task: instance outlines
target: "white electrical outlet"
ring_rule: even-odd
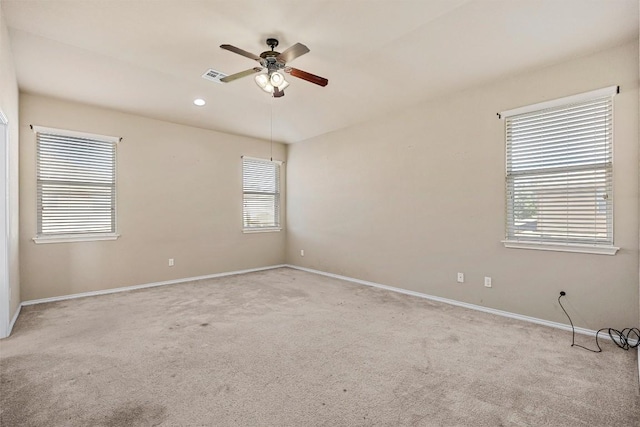
[[[484,277],[484,286],[490,288],[492,287],[492,281],[491,277]]]
[[[172,266],[174,266],[174,259],[172,258],[171,257],[168,261],[168,265],[171,267]]]
[[[462,283],[464,283],[464,273],[459,272],[458,274],[457,272],[457,282]]]
[[[303,257],[304,257],[304,250],[302,250],[304,249],[300,250],[300,256]]]

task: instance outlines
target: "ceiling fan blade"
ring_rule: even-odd
[[[308,47],[300,43],[296,43],[277,56],[276,59],[279,62],[287,63],[300,56],[304,55],[310,51]]]
[[[324,87],[328,84],[328,80],[325,78],[309,73],[305,71],[294,68],[289,67],[285,68],[285,72],[287,72],[293,76],[310,82]]]
[[[219,46],[221,48],[235,53],[260,62],[262,61],[262,58],[257,55],[231,45],[227,44],[223,44]]]
[[[255,67],[241,72],[226,76],[226,77],[220,79],[221,82],[227,83],[247,76],[261,71],[263,69],[260,67]]]

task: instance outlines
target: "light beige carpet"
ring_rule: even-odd
[[[600,355],[569,347],[570,333],[290,269],[282,269],[142,290],[24,307],[11,337],[0,342],[1,383],[0,418],[3,426],[552,426],[640,426],[640,412],[635,353],[623,351],[606,341]],[[591,344],[591,338],[580,336],[581,341]]]

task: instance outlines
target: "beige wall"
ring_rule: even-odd
[[[0,109],[8,119],[9,127],[9,184],[8,188],[9,216],[9,228],[8,232],[9,242],[9,264],[10,310],[10,320],[15,314],[21,301],[19,269],[19,185],[18,181],[19,129],[18,89],[10,43],[7,27],[0,6]]]
[[[20,195],[21,211],[20,226],[22,298],[27,300],[239,270],[279,264],[284,261],[285,232],[242,234],[242,189],[241,155],[268,158],[270,151],[268,142],[160,121],[100,108],[33,95],[20,94]],[[115,241],[44,244],[35,244],[32,240],[36,231],[35,135],[29,128],[29,124],[123,137],[117,149],[117,227],[121,237]],[[285,160],[286,148],[283,144],[274,144],[274,159]],[[175,258],[175,267],[168,267],[168,258]]]
[[[288,208],[287,259],[288,263],[558,322],[567,322],[556,301],[560,290],[567,291],[567,305],[577,325],[591,329],[638,326],[638,46],[636,40],[624,46],[458,93],[354,127],[324,135],[290,146],[288,157]],[[615,244],[623,248],[614,256],[508,249],[503,247],[505,215],[504,188],[505,155],[504,124],[495,114],[500,111],[617,84],[622,90],[615,98]],[[493,288],[483,287],[483,276],[492,276]],[[465,284],[456,283],[456,272],[465,272]]]

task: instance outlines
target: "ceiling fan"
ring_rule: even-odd
[[[265,43],[272,49],[261,53],[259,56],[228,44],[223,44],[219,47],[224,49],[257,61],[261,67],[256,67],[230,75],[220,79],[220,81],[226,83],[254,74],[259,73],[266,69],[267,73],[262,73],[255,76],[256,83],[266,92],[270,93],[275,97],[279,97],[284,96],[284,89],[289,85],[281,71],[323,87],[328,84],[328,79],[298,69],[287,66],[287,64],[296,58],[310,52],[309,48],[298,42],[281,53],[274,50],[280,42],[274,38],[268,38]]]

